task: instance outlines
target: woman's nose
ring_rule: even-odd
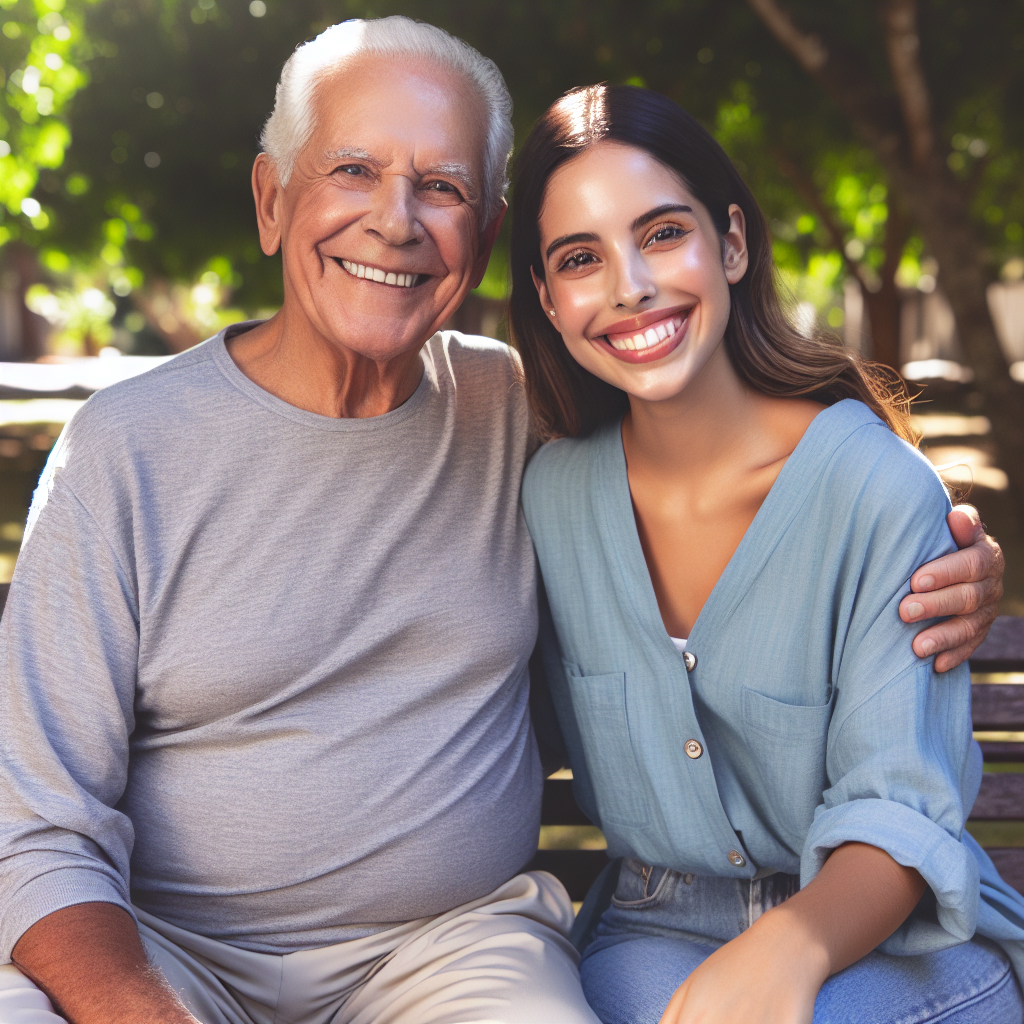
[[[612,299],[612,305],[617,309],[632,309],[653,298],[657,290],[646,263],[640,253],[629,253],[616,261]]]

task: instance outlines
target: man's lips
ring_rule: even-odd
[[[679,345],[685,335],[692,307],[674,311],[654,311],[630,321],[620,322],[622,326],[628,324],[634,329],[624,332],[607,333],[593,340],[604,350],[621,360],[635,363],[653,361],[662,358]]]
[[[404,288],[413,288],[427,280],[430,275],[408,271],[392,271],[382,268],[359,263],[338,257],[330,256],[334,261],[353,277],[375,283]]]

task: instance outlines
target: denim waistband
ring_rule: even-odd
[[[753,924],[763,913],[783,902],[799,890],[799,876],[779,872],[750,880],[682,873],[671,869],[647,865],[635,858],[625,858],[622,864],[617,885],[610,906],[603,916],[601,931],[618,930],[688,937],[717,943],[731,940]]]

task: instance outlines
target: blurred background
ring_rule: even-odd
[[[460,35],[498,63],[513,94],[518,141],[551,100],[573,85],[605,80],[650,86],[678,100],[715,134],[751,185],[772,224],[776,260],[800,331],[819,332],[899,370],[920,396],[915,411],[925,450],[950,483],[978,507],[1008,556],[1005,614],[1024,612],[1024,0],[630,0],[0,0],[0,583],[12,574],[28,503],[46,455],[67,419],[90,393],[187,348],[234,320],[271,315],[281,296],[279,261],[259,251],[248,178],[282,64],[295,46],[340,19],[400,13],[430,21]],[[502,236],[483,283],[454,318],[452,327],[501,336],[508,261]]]

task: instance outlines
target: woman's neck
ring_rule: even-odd
[[[775,448],[766,429],[774,400],[746,387],[734,371],[722,344],[686,388],[673,398],[656,402],[630,396],[630,410],[623,423],[623,440],[630,464],[643,464],[648,471],[669,476],[685,476],[691,479],[710,474],[724,465],[760,465],[770,460]]]

